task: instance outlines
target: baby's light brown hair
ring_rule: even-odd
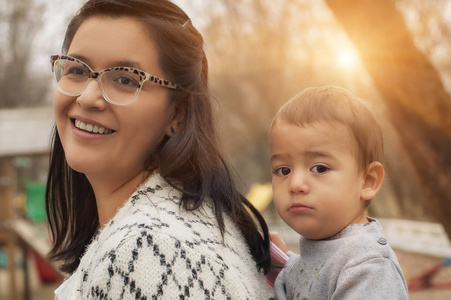
[[[375,161],[383,163],[384,152],[383,145],[383,136],[381,128],[376,119],[371,109],[364,100],[356,96],[347,90],[343,88],[335,86],[316,87],[306,88],[282,106],[277,113],[272,122],[271,129],[277,120],[283,120],[293,125],[302,126],[310,125],[317,122],[337,122],[342,124],[349,128],[357,142],[358,148],[357,160],[360,171],[366,170],[369,164]]]

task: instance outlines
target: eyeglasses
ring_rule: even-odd
[[[82,94],[91,79],[97,79],[101,88],[102,93],[106,101],[116,105],[126,105],[132,103],[137,97],[142,88],[144,82],[149,81],[173,90],[180,90],[179,86],[167,80],[155,76],[135,68],[127,67],[118,67],[108,68],[102,71],[98,72],[93,71],[87,64],[80,60],[70,56],[60,55],[53,55],[49,58],[52,65],[52,71],[56,80],[58,90],[63,94],[69,96],[78,96]]]

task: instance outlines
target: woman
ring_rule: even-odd
[[[181,9],[167,0],[92,0],[87,2],[69,24],[63,46],[63,55],[52,56],[51,61],[57,84],[54,94],[54,107],[56,124],[47,189],[46,206],[54,242],[50,257],[62,263],[62,270],[72,275],[55,292],[58,299],[102,298],[111,299],[261,299],[267,298],[263,274],[270,266],[268,230],[263,218],[236,189],[229,168],[218,150],[208,87],[208,67],[201,36]]]

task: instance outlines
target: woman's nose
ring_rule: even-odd
[[[90,79],[87,85],[81,94],[77,97],[76,102],[82,107],[86,109],[93,109],[104,110],[107,104],[107,102],[104,98],[101,88],[100,83],[98,79]]]
[[[300,193],[304,194],[309,192],[310,188],[308,181],[307,175],[302,173],[303,172],[293,172],[290,177],[290,182],[289,186],[291,194],[292,193]]]

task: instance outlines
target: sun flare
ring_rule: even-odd
[[[354,69],[358,65],[358,61],[359,59],[357,54],[353,51],[349,49],[348,49],[337,52],[337,58],[336,56],[337,63],[341,68],[348,69]]]

